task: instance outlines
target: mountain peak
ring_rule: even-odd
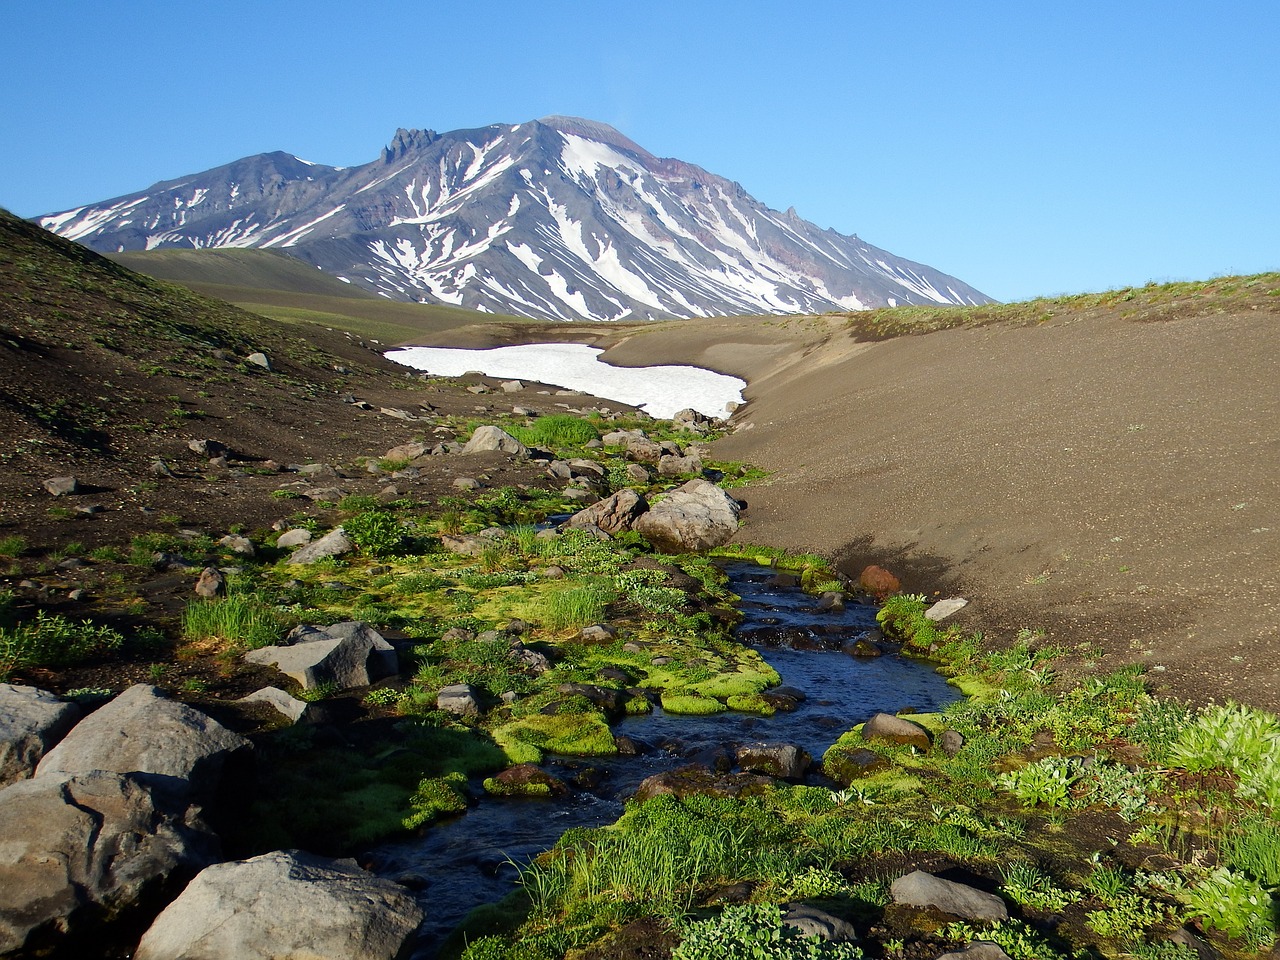
[[[623,149],[647,159],[656,159],[651,153],[611,126],[605,123],[582,118],[562,115],[551,115],[540,118],[537,122],[563,133],[577,136]]]
[[[382,150],[382,163],[389,164],[402,157],[408,153],[428,146],[439,139],[439,135],[433,130],[399,128],[389,145]]]

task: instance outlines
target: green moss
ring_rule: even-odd
[[[773,716],[776,709],[757,693],[752,694],[732,695],[726,699],[726,704],[730,710],[753,713],[765,716]]]
[[[486,778],[483,782],[483,787],[487,793],[497,796],[515,796],[550,797],[552,792],[549,783],[530,782],[521,784],[510,784],[502,782],[495,778]]]
[[[499,727],[493,731],[494,739],[513,762],[539,762],[542,752],[557,754],[590,756],[615,754],[617,749],[608,725],[600,715],[595,713],[563,713],[553,715],[537,714],[524,717]]]
[[[467,806],[466,778],[460,773],[452,773],[443,777],[422,779],[410,799],[411,813],[403,819],[402,824],[405,829],[411,830],[431,822],[445,814],[464,812]]]
[[[725,704],[717,700],[691,692],[684,692],[664,691],[661,696],[661,703],[664,711],[672,714],[695,715],[708,715],[724,712],[726,708]]]

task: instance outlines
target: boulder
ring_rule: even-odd
[[[633,436],[627,438],[624,444],[627,456],[634,460],[647,463],[657,464],[665,453],[661,444],[642,436],[637,437]]]
[[[936,960],[1011,960],[1003,949],[994,942],[986,941],[975,941],[958,951],[947,952],[939,956]]]
[[[283,549],[288,549],[302,546],[310,542],[313,536],[310,530],[303,528],[293,528],[286,531],[279,536],[276,542],[276,546]]]
[[[736,760],[739,767],[745,771],[765,774],[782,779],[797,780],[802,779],[811,762],[811,757],[805,750],[794,744],[782,743],[756,743],[739,746],[736,751]]]
[[[918,870],[899,878],[891,884],[890,895],[895,903],[920,908],[933,908],[945,914],[967,919],[995,921],[1008,919],[1008,908],[998,896],[978,890],[970,886],[936,877],[928,873]]]
[[[477,428],[461,451],[464,455],[492,451],[499,451],[518,456],[528,456],[529,448],[499,427],[491,425],[485,425]]]
[[[267,371],[271,371],[272,367],[269,358],[263,352],[253,352],[246,359],[248,363],[255,365]]]
[[[965,738],[957,730],[949,729],[942,733],[938,740],[938,745],[945,755],[952,757],[956,756],[964,746]]]
[[[695,456],[680,456],[667,454],[660,457],[658,464],[658,472],[661,477],[676,477],[693,474],[701,474],[703,467],[701,459]]]
[[[294,723],[304,720],[313,704],[294,698],[285,691],[273,686],[268,686],[243,697],[236,702],[244,704],[266,704]]]
[[[441,541],[444,547],[452,552],[465,556],[479,557],[502,541],[508,535],[501,528],[493,527],[474,534],[467,534],[455,536],[441,535]]]
[[[76,477],[72,476],[51,477],[43,482],[43,486],[48,493],[55,497],[73,494],[78,492],[78,482]]]
[[[398,673],[398,661],[393,646],[366,622],[348,621],[327,626],[305,625],[294,628],[280,645],[261,648],[245,654],[245,661],[274,667],[294,679],[307,690],[332,683],[339,689],[369,686],[372,682]]]
[[[395,883],[369,874],[350,860],[332,860],[292,849],[208,867],[195,877],[180,896],[164,910],[142,938],[134,960],[203,960],[216,957],[230,960],[394,960],[408,955],[411,938],[424,916],[412,897]]]
[[[649,472],[645,467],[637,463],[628,463],[625,469],[626,476],[629,482],[641,484],[648,484],[651,479]]]
[[[776,782],[771,777],[748,773],[715,773],[704,765],[694,764],[650,776],[641,783],[634,794],[634,799],[639,803],[660,795],[667,794],[682,798],[690,796],[701,795],[723,798],[735,798],[762,794]]]
[[[608,497],[577,512],[565,522],[567,527],[583,527],[594,526],[610,534],[614,534],[631,529],[633,523],[649,509],[649,505],[643,496],[628,488],[624,488]]]
[[[506,769],[485,781],[484,786],[487,793],[502,796],[565,796],[569,791],[564,781],[541,769],[535,763],[521,763]]]
[[[78,706],[38,688],[0,683],[0,786],[31,777],[37,765],[46,752],[65,736],[82,716]]]
[[[816,907],[803,903],[789,904],[784,909],[782,923],[797,930],[806,937],[834,942],[854,943],[859,939],[852,924]]]
[[[926,753],[930,750],[932,743],[930,735],[925,728],[909,720],[887,713],[876,713],[863,725],[862,735],[864,740],[886,742],[909,746]]]
[[[633,528],[660,550],[673,553],[696,552],[724,544],[736,534],[738,528],[739,504],[713,482],[695,478],[651,505],[649,510],[633,523]]]
[[[255,549],[250,539],[243,536],[230,534],[221,538],[218,543],[230,552],[241,556],[252,557],[255,555]]]
[[[967,606],[968,602],[965,598],[954,597],[937,601],[925,611],[924,616],[931,621],[938,622],[947,618]]]
[[[478,716],[481,712],[481,708],[478,691],[469,684],[454,684],[441,689],[437,697],[437,709],[455,716],[466,717]]]
[[[225,590],[225,577],[216,567],[206,567],[202,571],[194,587],[194,593],[206,599],[212,599]]]
[[[232,752],[250,749],[249,742],[195,708],[164,698],[156,687],[140,683],[130,687],[76,725],[38,764],[34,777],[63,779],[96,770],[135,775],[144,783],[194,796],[211,796],[218,783],[225,760]]]
[[[712,422],[709,417],[691,408],[686,408],[674,414],[672,418],[673,424],[676,428],[701,432]]]
[[[411,461],[425,455],[429,448],[426,443],[414,441],[404,443],[389,449],[384,456],[385,460],[398,462]]]
[[[307,543],[296,550],[289,558],[289,563],[309,564],[325,558],[343,555],[354,550],[356,546],[345,533],[344,529],[340,526],[319,539]]]
[[[901,587],[899,579],[889,571],[877,565],[868,565],[861,573],[859,577],[859,584],[864,591],[876,597],[883,598],[900,591]]]
[[[105,914],[114,916],[125,913],[167,882],[179,882],[216,858],[218,842],[197,819],[132,775],[96,770],[68,778],[43,777],[20,781],[0,790],[0,954],[6,955],[25,946],[46,946],[68,932],[79,932]]]

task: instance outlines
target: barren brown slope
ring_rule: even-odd
[[[1137,661],[1150,665],[1155,686],[1196,701],[1231,698],[1280,709],[1280,348],[1277,344],[1280,276],[1244,279],[1191,297],[1176,289],[1007,314],[1016,320],[873,342],[860,341],[844,318],[772,322],[723,320],[631,335],[606,356],[615,363],[691,361],[749,378],[748,405],[737,416],[739,430],[716,446],[720,456],[752,461],[773,472],[771,482],[751,491],[743,539],[833,555],[854,576],[868,562],[883,562],[902,574],[908,589],[960,593],[974,600],[962,622],[1009,639],[1019,628],[1044,628],[1052,641],[1075,649],[1074,662],[1087,671]]]

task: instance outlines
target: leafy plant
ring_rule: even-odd
[[[107,626],[95,624],[88,619],[76,622],[59,615],[51,615],[42,610],[37,612],[35,619],[9,629],[0,629],[0,680],[6,679],[16,670],[37,667],[59,667],[71,665],[119,650],[125,639],[121,633]]]
[[[1189,916],[1200,920],[1208,927],[1220,930],[1231,937],[1244,939],[1253,947],[1269,946],[1275,940],[1275,929],[1273,924],[1274,908],[1271,895],[1257,881],[1221,865],[1209,872],[1202,880],[1190,887],[1185,896]]]
[[[1080,763],[1065,757],[1047,757],[1017,770],[1002,774],[996,780],[998,786],[1011,792],[1027,805],[1044,804],[1052,808],[1066,805],[1071,787],[1081,776]]]
[[[852,944],[831,942],[805,936],[799,931],[782,923],[782,912],[778,906],[770,904],[744,904],[728,907],[719,915],[708,919],[686,922],[678,928],[683,940],[671,953],[672,960],[855,960],[862,957],[862,951]]]
[[[389,511],[378,509],[368,509],[358,513],[343,522],[342,527],[344,531],[362,552],[371,556],[383,556],[397,553],[402,548],[405,541],[405,529],[397,518]]]

